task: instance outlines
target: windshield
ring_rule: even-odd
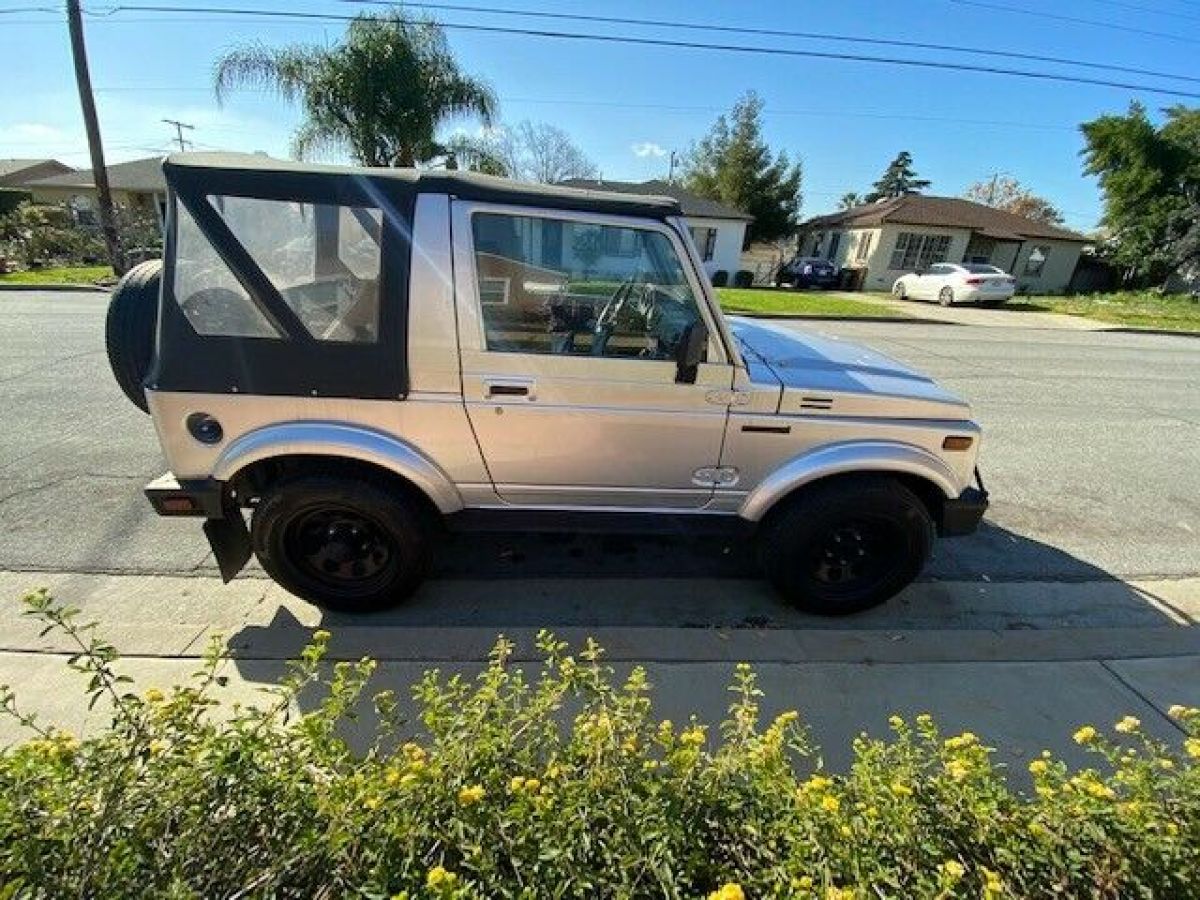
[[[1003,274],[1002,270],[994,266],[982,264],[965,264],[961,267],[971,274]]]

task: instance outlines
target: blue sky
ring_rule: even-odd
[[[1062,208],[1071,227],[1091,229],[1101,213],[1098,189],[1080,170],[1078,123],[1142,99],[1153,112],[1178,100],[1148,93],[962,72],[905,69],[862,63],[580,42],[450,31],[450,40],[465,69],[490,81],[501,100],[502,121],[541,120],[563,127],[612,180],[664,177],[669,150],[685,151],[746,89],[756,90],[766,102],[765,133],[770,144],[804,161],[805,216],[830,210],[844,191],[867,189],[898,150],[910,150],[920,175],[934,182],[929,192],[953,196],[995,172],[1008,173]],[[661,0],[654,4],[613,0],[601,6],[581,0],[475,0],[485,5],[860,35],[1061,56],[1186,75],[1191,82],[992,59],[993,63],[1200,92],[1200,1],[1179,0],[914,0],[901,4],[871,0],[842,0],[838,4]],[[241,93],[219,108],[209,87],[212,62],[221,51],[240,42],[336,42],[343,24],[124,11],[85,20],[105,145],[113,162],[166,151],[173,133],[161,118],[193,122],[196,146],[285,154],[298,112],[267,95]],[[0,15],[0,157],[54,156],[82,168],[88,164],[62,15],[31,11]],[[541,28],[946,59],[947,54],[808,41],[542,21]],[[198,3],[348,14],[355,6],[335,1],[194,0]],[[518,18],[439,12],[444,21],[513,26],[534,24]],[[37,5],[35,0],[2,0],[0,10]],[[112,7],[84,4],[98,14]],[[962,54],[963,62],[989,62]]]

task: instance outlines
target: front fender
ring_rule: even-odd
[[[424,493],[443,514],[460,511],[464,505],[458,489],[444,471],[418,449],[389,435],[371,429],[330,422],[307,421],[272,425],[249,432],[230,443],[219,456],[213,468],[212,477],[226,483],[248,466],[261,460],[284,456],[303,455],[348,458],[374,464],[404,477]]]
[[[748,521],[760,521],[769,509],[799,487],[828,476],[856,472],[894,472],[918,476],[936,485],[948,499],[956,497],[962,492],[957,477],[951,468],[935,455],[924,449],[913,445],[888,441],[863,441],[827,445],[792,458],[763,479],[746,497],[737,514]]]

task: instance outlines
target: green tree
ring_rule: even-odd
[[[839,200],[839,209],[846,210],[851,209],[864,203],[864,197],[856,192],[846,192]]]
[[[437,139],[438,127],[455,118],[474,115],[489,125],[496,115],[497,102],[489,85],[462,72],[437,23],[414,20],[397,11],[381,15],[360,15],[351,22],[342,42],[329,46],[298,44],[272,48],[256,42],[234,48],[215,62],[214,85],[219,103],[237,88],[268,88],[289,102],[299,102],[306,117],[292,138],[292,153],[300,159],[326,152],[347,152],[359,163],[372,166],[412,166],[447,154]]]
[[[772,241],[795,233],[801,202],[801,165],[790,162],[785,151],[774,155],[762,137],[761,114],[763,103],[754,92],[749,92],[736,103],[729,115],[720,116],[708,134],[692,148],[684,162],[683,183],[687,189],[699,195],[731,205],[754,217],[747,229],[747,241]]]
[[[1049,201],[1034,194],[1017,180],[1007,176],[998,176],[971,184],[965,195],[967,199],[1021,216],[1039,222],[1055,225],[1063,224],[1064,218],[1062,213]]]
[[[929,180],[919,178],[912,166],[912,155],[907,151],[901,151],[889,164],[880,179],[874,183],[873,188],[863,199],[867,202],[874,202],[881,199],[888,199],[921,192],[932,184]]]
[[[1102,116],[1080,126],[1087,144],[1083,152],[1085,172],[1098,178],[1104,197],[1103,224],[1110,235],[1103,250],[1126,269],[1133,282],[1160,283],[1178,267],[1200,259],[1200,238],[1197,234],[1197,217],[1200,213],[1200,110],[1176,106],[1165,110],[1165,121],[1156,127],[1141,104],[1132,103],[1127,114]]]

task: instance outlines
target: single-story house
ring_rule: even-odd
[[[626,182],[590,179],[570,179],[562,182],[563,186],[632,194],[671,197],[679,202],[693,239],[704,262],[705,271],[711,276],[716,271],[727,271],[730,281],[741,266],[740,261],[747,226],[753,217],[731,206],[693,194],[672,183],[660,180],[641,182]]]
[[[73,168],[53,159],[43,158],[11,158],[9,159],[0,159],[0,188],[22,188],[27,181],[73,172]]]
[[[826,258],[840,268],[863,270],[860,283],[865,290],[890,290],[898,276],[941,262],[973,262],[994,265],[1015,276],[1019,292],[1058,293],[1067,290],[1081,251],[1090,240],[1081,234],[960,198],[913,194],[863,205],[811,219],[801,225],[798,244],[800,255]]]
[[[167,189],[162,169],[162,156],[157,156],[107,166],[109,186],[115,203],[155,211],[161,222],[165,220]],[[20,186],[31,191],[35,202],[56,202],[69,201],[80,212],[95,210],[96,192],[92,170],[78,170],[27,181]]]

